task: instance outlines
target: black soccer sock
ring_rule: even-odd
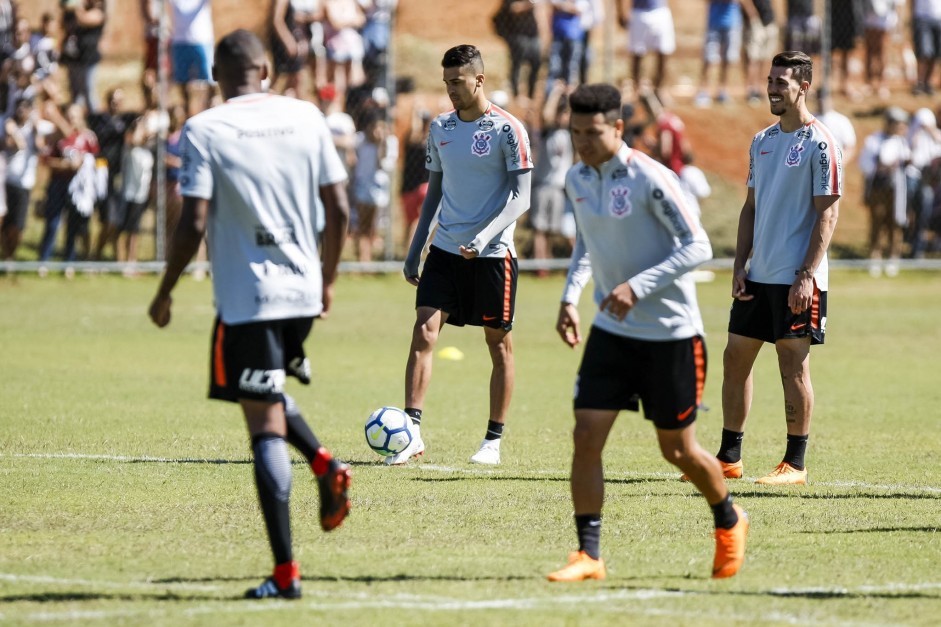
[[[715,528],[730,529],[738,523],[738,515],[732,505],[733,501],[730,493],[721,501],[714,505],[710,505],[713,513]]]
[[[497,440],[501,439],[503,432],[504,428],[504,424],[489,420],[488,423],[487,431],[485,435],[485,440]]]
[[[301,453],[318,476],[317,469],[324,466],[330,458],[329,454],[316,437],[303,417],[292,397],[283,393],[283,399],[287,430],[287,441]]]
[[[734,463],[741,460],[741,449],[744,433],[723,429],[722,434],[720,450],[717,454],[717,458],[722,461],[728,463]]]
[[[787,446],[785,455],[783,461],[789,464],[797,470],[803,470],[804,466],[805,456],[809,435],[795,435],[787,434]]]
[[[421,425],[422,417],[422,409],[407,407],[403,411],[411,418],[412,424],[419,426]]]
[[[282,564],[293,561],[289,503],[292,476],[287,444],[281,436],[271,433],[259,433],[252,438],[255,476],[259,500],[266,525],[270,543],[276,564]]]
[[[594,559],[600,559],[601,514],[600,514],[593,514],[575,515],[575,520],[579,544],[579,550],[584,552]]]

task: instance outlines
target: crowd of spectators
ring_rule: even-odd
[[[157,196],[156,158],[162,154],[166,168],[164,233],[172,233],[182,205],[177,183],[180,129],[187,118],[215,104],[211,75],[214,38],[212,0],[139,0],[146,40],[139,99],[130,85],[100,94],[95,89],[102,34],[108,26],[110,4],[103,0],[62,0],[59,12],[43,14],[35,25],[18,16],[13,0],[0,0],[0,171],[6,183],[0,187],[0,259],[14,260],[30,215],[44,224],[37,251],[38,259],[137,261],[141,228]],[[591,32],[608,18],[617,21],[629,60],[625,67],[624,142],[641,147],[674,171],[695,201],[710,194],[708,180],[696,165],[686,127],[674,107],[670,60],[677,48],[672,3],[667,0],[616,0],[615,15],[605,15],[606,2],[598,0],[493,0],[492,25],[510,52],[506,90],[491,90],[491,100],[514,111],[529,127],[537,166],[529,222],[532,239],[520,248],[539,260],[566,254],[574,235],[574,223],[558,190],[574,158],[567,132],[567,94],[588,77],[592,62]],[[434,112],[421,104],[396,111],[405,121],[393,123],[388,56],[396,0],[271,0],[268,18],[272,91],[315,101],[323,111],[350,176],[351,236],[356,258],[365,262],[408,245],[427,185],[423,148]],[[884,130],[864,142],[858,162],[866,181],[865,205],[870,208],[872,274],[895,274],[900,256],[922,257],[938,246],[940,132],[931,109],[914,107],[914,115],[892,108]],[[941,87],[941,0],[912,0],[908,13],[902,0],[831,0],[833,89],[847,104],[866,97],[878,103],[904,83],[914,98],[927,98]],[[764,103],[764,75],[770,56],[784,47],[819,55],[824,21],[814,0],[787,0],[780,16],[771,0],[701,0],[705,6],[700,80],[691,102],[703,107]],[[831,93],[820,91],[819,114],[843,145],[846,164],[852,163],[856,140],[851,120],[833,110]],[[158,109],[157,86],[163,69],[173,86],[168,113]],[[398,221],[404,228],[394,241],[386,241],[384,226]],[[409,82],[398,79],[396,91],[409,91]],[[402,220],[392,220],[392,210],[401,210]]]

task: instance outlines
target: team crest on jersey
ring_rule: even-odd
[[[631,213],[632,207],[631,202],[627,199],[630,194],[630,189],[625,186],[615,186],[610,189],[610,201],[609,210],[613,216],[618,218],[625,217]]]
[[[799,165],[801,161],[801,153],[805,148],[800,144],[790,146],[788,152],[785,162],[785,165],[789,167],[794,167]]]
[[[456,127],[456,120],[453,118],[448,118],[444,123],[442,128],[446,131],[453,131]]]
[[[472,154],[473,154],[479,157],[483,157],[489,155],[491,151],[491,144],[492,136],[485,132],[478,132],[473,135]]]
[[[494,125],[493,121],[489,119],[482,119],[477,123],[478,128],[484,131],[488,131],[493,129]]]

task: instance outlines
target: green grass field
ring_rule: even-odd
[[[571,450],[571,391],[579,354],[566,349],[552,331],[562,279],[521,278],[516,329],[517,386],[503,448],[504,464],[493,470],[467,464],[485,430],[489,363],[480,330],[447,328],[438,347],[456,346],[466,354],[463,361],[437,360],[422,433],[429,448],[422,463],[387,470],[364,443],[362,427],[370,411],[384,404],[401,404],[404,364],[412,320],[412,290],[398,277],[341,277],[333,317],[317,325],[307,345],[316,376],[312,386],[288,385],[324,443],[354,464],[353,512],[342,528],[328,535],[319,531],[316,488],[298,457],[292,502],[296,552],[304,574],[304,598],[297,603],[240,601],[241,592],[270,573],[270,557],[255,496],[247,438],[236,406],[206,401],[209,334],[213,314],[209,284],[186,280],[178,287],[172,326],[159,332],[144,315],[156,280],[79,275],[75,280],[0,277],[0,544],[0,623],[15,625],[494,625],[937,625],[941,614],[941,480],[938,476],[941,342],[941,274],[905,273],[896,280],[871,281],[864,272],[833,272],[827,345],[814,351],[815,419],[808,458],[811,486],[783,489],[736,481],[731,488],[752,519],[748,559],[737,578],[711,581],[711,514],[700,496],[659,458],[651,426],[635,414],[622,415],[606,448],[607,496],[602,549],[610,570],[607,581],[565,585],[544,581],[576,544],[567,481]],[[779,462],[784,446],[782,394],[771,347],[758,358],[755,403],[744,446],[746,478],[761,476]],[[719,391],[730,278],[720,271],[715,282],[699,286],[712,364],[698,435],[708,450],[716,450],[721,427]],[[592,306],[586,297],[582,315],[590,320]]]

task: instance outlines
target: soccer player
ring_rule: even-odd
[[[210,398],[240,403],[250,433],[258,495],[275,561],[274,575],[246,593],[248,598],[300,598],[300,569],[292,554],[289,504],[292,476],[287,442],[296,447],[307,459],[319,484],[321,527],[328,532],[341,524],[349,510],[350,466],[332,457],[316,438],[291,397],[283,391],[287,374],[306,384],[310,382],[310,366],[302,347],[316,317],[328,314],[349,212],[345,189],[346,174],[321,113],[311,103],[262,93],[261,83],[267,76],[266,52],[255,35],[240,29],[222,38],[216,48],[213,74],[227,102],[191,118],[182,129],[180,182],[183,199],[182,215],[171,241],[167,269],[148,313],[158,328],[171,322],[171,292],[207,231],[217,316],[212,342]],[[322,202],[326,215],[322,251],[316,246],[316,205]]]
[[[722,392],[724,427],[718,457],[726,477],[739,478],[743,475],[741,444],[753,394],[752,367],[764,342],[775,345],[784,392],[787,445],[783,461],[769,474],[756,480],[761,484],[806,484],[805,456],[814,401],[810,372],[810,346],[823,343],[827,313],[828,268],[827,251],[838,217],[839,199],[842,192],[842,156],[835,136],[809,112],[806,102],[812,79],[812,61],[804,52],[786,51],[773,57],[767,90],[771,112],[781,120],[758,133],[752,140],[746,198],[740,215],[732,280],[732,304],[724,362],[724,375]]]
[[[444,83],[455,110],[439,115],[432,123],[427,144],[428,190],[404,266],[405,279],[417,287],[416,316],[406,369],[405,410],[412,418],[416,434],[410,446],[400,453],[385,459],[386,464],[399,465],[424,452],[425,446],[420,434],[422,410],[431,378],[433,350],[444,324],[482,326],[492,362],[490,385],[489,419],[485,438],[470,462],[485,464],[500,464],[500,444],[514,383],[514,367],[511,331],[513,323],[518,269],[513,237],[516,220],[529,208],[532,163],[528,136],[522,124],[512,115],[487,100],[484,91],[484,67],[479,50],[471,45],[460,45],[447,50],[442,61]],[[437,211],[438,226],[419,279],[419,261]]]
[[[608,435],[620,410],[637,411],[642,403],[645,418],[653,422],[663,458],[685,471],[713,509],[716,545],[712,577],[732,577],[742,566],[749,523],[745,511],[733,503],[718,463],[695,439],[695,423],[705,381],[706,361],[703,326],[690,271],[712,256],[711,245],[675,174],[657,161],[623,144],[620,93],[609,84],[579,86],[570,96],[572,140],[581,161],[568,170],[565,195],[573,207],[578,226],[575,248],[561,302],[556,329],[566,345],[575,348],[582,340],[577,304],[582,291],[593,274],[597,309],[576,380],[574,404],[574,450],[570,480],[579,545],[566,566],[548,576],[550,582],[606,578],[606,568],[600,556],[601,515],[604,495],[602,452]]]

